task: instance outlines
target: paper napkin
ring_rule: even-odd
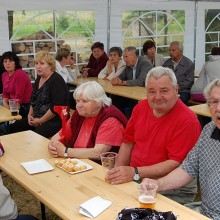
[[[112,202],[104,199],[99,196],[97,196],[85,202],[80,205],[80,209],[79,210],[80,214],[82,214],[90,218],[94,218],[98,216],[100,214],[112,204]]]

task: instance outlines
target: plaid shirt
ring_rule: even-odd
[[[211,138],[211,136],[216,126],[213,121],[205,126],[197,143],[191,151],[183,162],[181,168],[191,176],[194,178],[198,178],[200,183],[202,204],[201,209],[201,213],[216,220],[220,220],[220,159],[220,141],[215,139]]]

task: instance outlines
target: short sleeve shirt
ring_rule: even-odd
[[[212,139],[211,136],[212,133],[215,128],[214,122],[210,122],[209,124],[205,126],[199,139],[196,145],[188,155],[180,167],[191,176],[194,178],[198,178],[200,183],[201,195],[202,202],[201,211],[204,215],[208,216],[216,220],[220,220],[220,205],[219,207],[220,201],[220,141]]]
[[[123,142],[128,143],[133,143],[134,145],[131,155],[130,166],[134,167],[143,166],[148,166],[152,165],[168,160],[174,160],[181,163],[185,158],[188,153],[192,148],[195,144],[201,132],[201,127],[199,122],[194,113],[186,106],[179,100],[170,112],[160,118],[156,118],[153,114],[152,110],[149,105],[147,99],[139,103],[134,109],[131,117],[126,127],[124,138]]]
[[[98,132],[96,137],[95,144],[104,144],[114,146],[120,146],[122,142],[123,138],[124,128],[122,124],[116,118],[110,117],[103,122],[99,128]],[[90,137],[96,118],[96,117],[92,118],[86,118],[83,123],[78,136],[75,142],[74,147],[79,148],[84,148],[86,147]],[[66,124],[66,139],[70,139],[71,137],[71,120],[70,118]],[[62,135],[62,130],[60,130],[59,134]]]

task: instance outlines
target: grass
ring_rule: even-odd
[[[29,214],[34,216],[38,218],[39,219],[41,219],[41,216],[40,203],[37,199],[16,183],[14,180],[4,173],[3,172],[1,173],[3,180],[4,184],[8,189],[10,192],[12,197],[16,203],[18,208],[19,214]],[[46,207],[46,215],[47,219],[52,220],[60,220],[62,219]]]

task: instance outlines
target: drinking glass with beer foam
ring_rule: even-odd
[[[156,199],[157,192],[158,186],[156,184],[150,183],[147,186],[142,184],[138,185],[138,198],[140,205],[141,208],[148,208],[155,209]]]
[[[20,109],[19,99],[9,99],[9,106],[11,113],[12,116],[15,116],[19,114],[19,107]]]

